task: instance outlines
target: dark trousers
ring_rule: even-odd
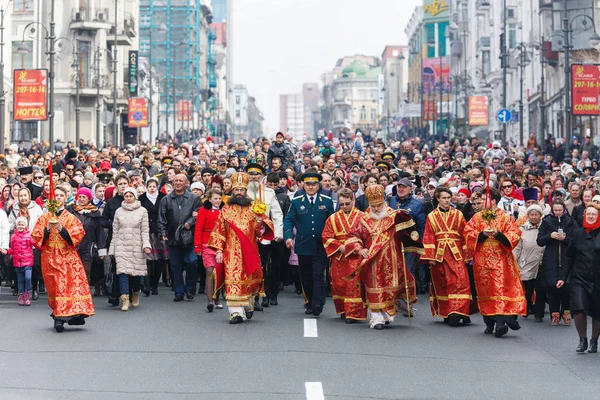
[[[522,281],[525,291],[525,295],[527,303],[527,313],[528,315],[533,312],[533,296],[535,289],[535,285],[536,279],[531,279],[533,280]]]
[[[263,272],[265,291],[266,295],[271,296],[277,296],[281,269],[281,247],[282,243],[272,242],[266,245],[259,243],[259,253]]]
[[[157,289],[160,277],[162,272],[163,266],[163,260],[147,260],[147,270],[146,285],[151,289]]]
[[[186,292],[191,293],[195,293],[196,287],[196,255],[193,247],[188,248],[184,248],[180,246],[169,246],[170,256],[170,264],[172,275],[172,279],[175,295],[182,295]],[[185,288],[184,286],[183,271],[186,271],[185,284]]]
[[[543,318],[547,301],[549,305],[550,313],[558,313],[563,314],[565,310],[570,310],[570,289],[567,284],[560,288],[544,289],[536,288],[536,302],[534,308],[535,317]]]
[[[322,306],[325,304],[326,292],[326,286],[325,273],[328,261],[325,251],[320,241],[317,245],[317,254],[312,256],[298,255],[300,277],[306,301],[307,306],[313,307],[318,306]]]

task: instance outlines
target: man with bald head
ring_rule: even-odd
[[[172,179],[174,190],[160,201],[158,224],[159,236],[168,243],[170,255],[170,262],[171,274],[175,294],[174,301],[179,302],[183,301],[185,295],[189,300],[193,300],[196,289],[196,256],[194,252],[193,235],[189,232],[195,221],[193,214],[201,205],[201,199],[187,189],[189,182],[185,174],[178,174]],[[184,287],[183,273],[184,269],[186,272],[185,285]],[[192,237],[191,241],[185,240],[186,237]]]

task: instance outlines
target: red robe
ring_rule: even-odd
[[[337,314],[345,314],[345,317],[358,320],[362,320],[366,319],[366,310],[364,302],[364,290],[359,274],[347,280],[343,278],[350,276],[362,259],[355,253],[345,257],[343,253],[339,249],[346,243],[347,235],[356,225],[363,213],[354,207],[348,214],[341,211],[336,212],[329,217],[325,224],[322,235],[322,239],[325,250],[331,262],[331,269],[330,267],[332,296]]]
[[[373,219],[369,213],[365,212],[360,218],[354,229],[349,233],[344,255],[349,256],[363,249],[368,249],[368,257],[363,259],[352,276],[359,272],[365,288],[367,305],[369,309],[375,312],[384,311],[391,316],[396,315],[396,303],[399,298],[408,299],[409,303],[416,301],[416,291],[414,278],[405,265],[404,252],[423,252],[414,241],[418,240],[418,234],[414,227],[414,222],[404,211],[388,209],[388,215],[380,220]]]
[[[434,261],[430,268],[431,275],[430,300],[432,315],[446,318],[453,313],[468,316],[470,312],[470,304],[472,300],[469,278],[463,254],[465,244],[463,234],[466,223],[462,212],[451,207],[446,213],[437,208],[427,216],[423,241],[425,253],[420,259],[424,261]]]
[[[67,231],[72,242],[70,245],[55,229],[51,229],[46,240],[44,240],[48,220],[53,217],[51,213],[45,213],[38,220],[32,232],[32,237],[37,248],[41,249],[41,264],[43,277],[48,295],[48,303],[52,311],[53,317],[64,320],[77,316],[87,317],[95,314],[95,310],[90,293],[88,281],[83,265],[76,249],[86,234],[80,221],[73,215],[66,211],[62,211],[58,217],[60,223]]]
[[[519,268],[512,251],[520,239],[521,231],[515,223],[512,217],[507,214],[502,210],[496,209],[497,217],[489,224],[503,235],[496,238],[488,238],[482,242],[478,241],[479,236],[488,225],[482,218],[481,212],[476,213],[466,226],[464,233],[469,254],[468,258],[473,258],[474,262],[473,269],[477,293],[477,300],[480,311],[483,316],[505,315],[526,315],[527,305],[521,280]]]
[[[218,251],[223,251],[223,257],[225,285],[225,296],[228,306],[248,306],[252,304],[254,296],[259,293],[263,296],[262,289],[263,277],[257,243],[258,239],[270,240],[274,239],[272,222],[263,214],[261,224],[257,223],[257,215],[253,213],[250,206],[244,207],[237,205],[225,205],[222,209],[209,240],[208,246]],[[264,233],[260,233],[264,227]]]

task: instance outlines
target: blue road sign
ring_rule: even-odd
[[[497,120],[501,123],[508,123],[511,121],[512,115],[511,111],[507,109],[500,109],[497,114]]]

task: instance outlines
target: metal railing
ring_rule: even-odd
[[[71,18],[72,22],[94,22],[109,23],[109,12],[108,8],[91,8],[73,8]]]

